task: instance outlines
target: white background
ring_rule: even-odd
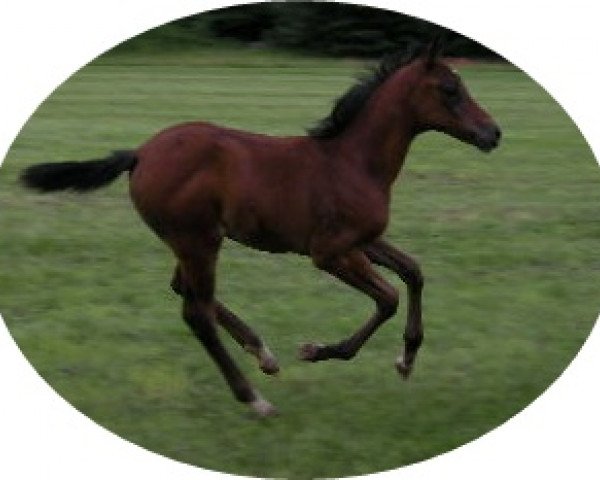
[[[148,0],[47,1],[21,0],[0,3],[0,47],[2,66],[0,97],[0,159],[4,156],[19,130],[34,110],[63,80],[100,53],[139,32],[185,15],[235,2],[216,1]],[[527,1],[407,0],[394,2],[368,1],[360,3],[396,9],[450,27],[487,45],[521,67],[553,95],[576,122],[597,156],[600,148],[600,93],[597,28],[598,17],[591,1],[549,2]],[[154,455],[107,432],[73,409],[43,382],[23,357],[2,322],[0,327],[0,477],[10,479],[102,479],[113,478],[176,479],[224,477]],[[442,456],[401,470],[402,479],[439,479],[574,478],[581,480],[600,478],[599,440],[600,370],[600,334],[596,328],[572,364],[547,392],[513,419],[478,440]],[[399,475],[399,471],[373,477],[391,478]]]

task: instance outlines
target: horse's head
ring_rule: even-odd
[[[457,73],[439,60],[439,41],[434,40],[425,51],[414,63],[413,67],[417,80],[411,95],[411,103],[416,116],[418,127],[420,131],[434,130],[446,133],[464,142],[475,146],[483,151],[488,152],[498,146],[501,135],[501,130],[489,114],[484,110],[473,100]]]

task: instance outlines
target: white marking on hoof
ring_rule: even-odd
[[[407,380],[412,370],[412,365],[407,365],[404,360],[404,357],[401,355],[396,359],[395,364],[397,370],[400,374],[403,379]]]
[[[278,373],[279,369],[278,361],[268,348],[269,347],[263,346],[258,356],[259,360],[259,366],[262,371],[266,374],[271,375]]]
[[[258,349],[252,346],[247,345],[243,347],[247,352],[254,356],[258,359],[260,369],[266,374],[270,375],[278,373],[279,369],[278,361],[266,345],[265,345]]]
[[[254,411],[261,417],[267,417],[272,416],[277,414],[276,408],[269,402],[262,397],[257,392],[256,399],[249,404]]]

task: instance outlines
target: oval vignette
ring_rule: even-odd
[[[394,197],[397,212],[414,205],[429,191],[436,194],[429,204],[390,225],[392,238],[405,242],[417,256],[440,292],[427,306],[428,336],[413,386],[397,385],[387,368],[401,341],[389,326],[367,345],[353,364],[312,367],[293,362],[293,346],[318,329],[323,338],[337,338],[359,325],[370,304],[362,298],[350,299],[347,290],[334,291],[309,310],[313,289],[336,288],[299,260],[282,258],[273,259],[231,246],[223,260],[232,279],[223,288],[242,313],[266,335],[285,361],[289,379],[272,384],[254,374],[254,381],[283,407],[289,395],[298,396],[277,421],[291,428],[302,418],[305,438],[298,445],[317,458],[311,435],[321,438],[318,419],[303,416],[331,405],[325,391],[315,388],[333,377],[345,393],[336,404],[349,408],[340,421],[366,407],[343,403],[348,395],[365,401],[378,385],[393,406],[401,405],[414,414],[410,397],[428,400],[432,411],[448,422],[464,414],[464,403],[478,407],[465,417],[473,423],[461,438],[428,438],[432,445],[445,445],[414,452],[415,457],[393,465],[394,458],[379,458],[371,471],[356,455],[356,444],[344,442],[360,432],[369,444],[385,443],[385,428],[378,440],[371,429],[392,423],[384,408],[340,439],[323,437],[328,448],[348,448],[348,457],[338,471],[300,472],[298,464],[285,474],[343,475],[370,473],[425,459],[469,441],[508,419],[536,398],[569,363],[590,331],[598,307],[592,303],[593,275],[582,266],[590,264],[594,226],[583,225],[595,202],[593,156],[574,125],[550,97],[520,71],[462,64],[459,69],[467,84],[502,123],[507,136],[497,159],[480,159],[452,141],[426,136],[414,146]],[[7,248],[0,253],[15,261],[16,271],[32,290],[51,277],[54,290],[33,299],[28,307],[2,305],[3,316],[22,351],[49,384],[75,407],[115,433],[157,453],[205,468],[250,475],[278,476],[278,467],[261,457],[261,465],[248,465],[260,453],[251,449],[240,453],[240,470],[190,460],[191,453],[174,445],[194,437],[190,423],[216,435],[223,425],[247,427],[246,435],[256,434],[256,425],[248,423],[213,368],[179,323],[177,301],[167,295],[170,258],[134,217],[122,181],[117,186],[84,199],[25,196],[16,186],[6,186],[11,209],[7,216]],[[192,92],[209,103],[208,118],[225,124],[228,119],[252,130],[291,134],[324,115],[332,100],[342,93],[359,64],[330,67],[310,59],[274,68],[273,77],[304,68],[325,91],[316,93],[318,104],[279,98],[268,115],[260,104],[248,104],[249,115],[240,108],[249,91],[265,92],[280,79],[265,77],[263,65],[246,65],[245,78],[232,78],[240,66],[224,64],[221,51],[212,72],[195,71],[208,65],[202,62],[178,68],[186,88],[155,97],[170,75],[157,66],[133,65],[130,74],[145,79],[141,95],[125,85],[103,89],[102,81],[128,65],[92,62],[57,89],[32,116],[8,153],[4,179],[14,175],[27,162],[87,158],[119,147],[128,138],[140,138],[195,112],[203,103],[196,98],[180,112],[168,111],[154,119],[147,102],[135,103],[137,94],[172,105]],[[578,323],[555,322],[578,330],[570,341],[562,332],[517,321],[556,314],[555,308],[575,298],[583,312]],[[266,279],[283,273],[290,283],[273,306],[251,305],[260,293],[262,285],[245,285],[247,272],[258,268]],[[505,106],[507,92],[493,87],[496,75],[515,76],[511,94],[538,107],[538,121],[529,126],[518,108]],[[541,284],[517,295],[505,285],[510,277],[507,265],[513,259],[525,264],[523,281],[542,278]],[[140,294],[115,287],[115,305],[101,291],[122,275],[123,265],[133,270],[133,277],[116,281],[118,287],[141,281],[146,289]],[[102,102],[126,95],[140,123],[128,127],[132,111],[102,110]],[[169,442],[143,435],[152,419],[167,432],[179,425],[179,438]],[[209,95],[194,85],[201,77],[225,81],[225,86],[238,87],[237,96],[225,88]],[[524,242],[523,257],[493,258],[495,252],[514,245],[515,238]],[[102,403],[91,393],[116,384],[115,405]],[[494,399],[507,392],[519,396],[512,406],[493,412]],[[580,284],[564,286],[553,274],[589,275]],[[545,175],[539,175],[536,152],[552,148]],[[473,357],[490,359],[494,353],[508,365],[472,365]],[[443,275],[453,270],[472,277],[460,284],[460,295],[450,290],[457,275]],[[198,403],[207,389],[212,406],[228,406],[206,414]],[[64,138],[40,150],[46,138],[57,138],[68,130],[79,143]],[[414,438],[423,438],[427,423],[414,417]],[[459,251],[446,252],[440,237],[454,239]],[[126,418],[132,407],[146,412],[146,418]],[[241,367],[252,375],[254,364],[239,355]],[[110,326],[106,331],[106,319],[139,319]],[[114,208],[115,219],[101,219],[104,207]],[[138,246],[146,249],[144,269],[139,268]],[[120,131],[115,133],[102,121],[111,116]],[[110,350],[92,355],[86,350],[100,344]],[[126,378],[112,378],[111,366],[127,373]],[[470,326],[458,313],[475,316],[484,311]],[[170,426],[169,408],[183,417]],[[576,156],[566,172],[559,159]],[[524,379],[513,378],[513,365],[523,369]],[[134,224],[134,232],[122,239],[124,225]],[[85,332],[75,319],[89,314]],[[547,299],[554,301],[541,309],[529,307]],[[503,232],[508,229],[504,242],[488,238]],[[58,262],[38,269],[40,258]],[[442,320],[453,307],[459,310],[451,320]],[[294,311],[307,316],[301,329]],[[545,250],[542,260],[537,241],[543,237]],[[92,271],[74,272],[82,262]],[[279,443],[288,434],[278,425]],[[155,320],[140,321],[140,310]],[[463,235],[479,231],[472,243]],[[304,295],[293,286],[299,276]],[[200,444],[194,451],[209,450],[215,447]],[[279,322],[263,320],[272,315],[281,315]],[[478,345],[478,335],[493,341]],[[398,330],[401,313],[391,321]],[[16,290],[20,282],[4,278]],[[453,397],[463,405],[445,405]],[[513,314],[509,322],[492,321]],[[542,376],[533,383],[526,373]],[[496,387],[485,396],[479,389]],[[346,465],[357,470],[340,474]],[[33,318],[37,312],[44,312],[44,319]],[[451,380],[465,389],[452,389]],[[435,209],[427,218],[424,207]],[[421,416],[429,411],[419,403]],[[268,464],[274,472],[260,472]],[[489,269],[500,273],[490,279]],[[2,297],[15,295],[8,288]],[[557,184],[563,191],[549,192]],[[75,114],[65,121],[64,112]]]

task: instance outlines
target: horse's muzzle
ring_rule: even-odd
[[[475,146],[486,153],[491,151],[499,145],[502,133],[499,127],[495,123],[484,127],[479,128],[475,136]]]

